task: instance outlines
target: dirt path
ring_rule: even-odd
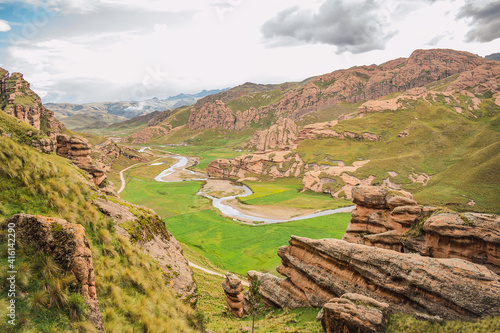
[[[122,192],[125,188],[126,187],[126,183],[125,179],[123,175],[124,172],[129,169],[140,164],[144,163],[145,162],[141,162],[130,166],[120,171],[119,174],[121,182],[121,186],[119,190],[117,192],[118,194]]]
[[[189,262],[189,266],[200,270],[208,274],[213,275],[219,276],[225,278],[225,275],[210,270],[202,267],[191,262]],[[243,280],[241,281],[243,285],[248,287],[249,285],[249,283]]]

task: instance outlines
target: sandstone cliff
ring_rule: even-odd
[[[95,185],[99,186],[106,177],[104,167],[102,163],[93,160],[90,155],[92,151],[91,145],[87,139],[77,136],[70,136],[63,134],[57,135],[57,155],[70,159],[78,167],[88,172]]]
[[[295,142],[297,138],[297,127],[293,120],[285,118],[280,118],[277,122],[268,129],[257,131],[249,142],[244,145],[244,148],[252,148],[259,152],[264,152],[274,150],[289,150],[296,147]]]
[[[462,320],[491,315],[496,316],[500,315],[500,301],[498,297],[500,290],[500,277],[483,266],[459,259],[439,259],[421,256],[417,254],[405,254],[394,251],[356,244],[334,239],[313,240],[292,235],[289,246],[279,248],[278,254],[282,259],[282,265],[277,268],[278,272],[288,278],[279,282],[280,286],[300,295],[298,299],[305,300],[312,306],[321,307],[333,298],[349,293],[358,293],[389,304],[391,312],[418,313],[422,312],[448,319]],[[268,284],[265,279],[259,277],[264,297],[269,290],[275,290],[277,284]],[[279,300],[270,300],[279,305]]]
[[[46,109],[42,104],[40,97],[30,89],[30,84],[26,81],[21,73],[12,73],[11,75],[6,71],[0,68],[0,107],[4,112],[21,120],[29,124],[38,130],[40,130],[51,139],[55,141],[57,135],[64,127],[54,116],[53,112]]]
[[[299,155],[290,151],[278,151],[270,153],[258,153],[239,156],[233,159],[218,159],[211,162],[207,167],[207,174],[212,177],[235,178],[243,178],[254,174],[265,175],[273,178],[288,177],[292,176],[297,177],[303,172],[304,162],[300,159]]]
[[[84,298],[89,308],[88,318],[98,331],[104,332],[102,318],[97,297],[94,271],[92,257],[92,253],[86,236],[85,229],[82,225],[69,223],[65,220],[45,217],[40,215],[16,214],[6,221],[7,224],[12,223],[15,225],[16,235],[18,240],[26,244],[30,244],[36,247],[41,251],[52,256],[65,271],[72,272],[81,286],[80,293]]]
[[[500,260],[500,217],[486,214],[468,213],[462,214],[438,208],[419,206],[410,193],[371,186],[354,187],[352,197],[357,208],[352,212],[351,221],[342,240],[330,239],[313,240],[292,235],[288,245],[277,250],[283,264],[276,269],[285,279],[279,278],[270,274],[250,271],[248,276],[257,276],[261,285],[261,292],[270,305],[280,307],[325,306],[322,316],[324,325],[332,325],[332,317],[350,317],[343,325],[348,328],[357,323],[369,324],[366,311],[338,298],[345,294],[353,293],[372,298],[376,301],[387,303],[389,312],[402,312],[414,314],[428,320],[460,320],[500,315]],[[369,317],[381,323],[379,314],[371,313]]]
[[[104,215],[113,219],[115,223],[115,228],[119,234],[130,239],[141,247],[142,251],[157,261],[165,276],[172,287],[178,296],[194,304],[197,300],[196,285],[193,279],[193,273],[189,266],[187,259],[183,256],[183,251],[175,237],[165,228],[165,224],[157,214],[153,211],[144,207],[132,205],[126,202],[115,199],[116,202],[100,199],[95,202],[99,209]]]
[[[391,191],[383,188],[368,186],[360,186],[353,189],[353,202],[357,205],[351,216],[351,221],[343,237],[348,242],[373,246],[394,250],[399,252],[416,253],[437,258],[459,258],[483,265],[500,275],[500,217],[488,214],[468,213],[461,214],[445,209],[418,205],[410,193],[402,191]]]
[[[340,70],[313,78],[302,84],[284,89],[278,101],[258,108],[251,107],[243,111],[233,110],[227,106],[227,102],[239,96],[229,95],[229,91],[218,99],[216,95],[204,101],[200,100],[193,109],[189,121],[190,129],[211,128],[223,128],[239,130],[268,116],[297,119],[310,112],[321,110],[341,102],[353,103],[373,100],[391,93],[403,92],[410,89],[424,86],[456,74],[468,72],[463,79],[452,85],[448,89],[460,88],[459,82],[467,82],[467,75],[474,75],[477,67],[482,74],[476,76],[477,82],[482,82],[484,78],[488,76],[488,85],[495,86],[495,77],[492,73],[496,71],[497,62],[487,60],[467,52],[442,49],[414,51],[408,59],[401,58],[387,62],[381,65],[359,66],[344,70]],[[487,91],[485,87],[480,87],[478,91]],[[499,92],[497,87],[494,91]]]

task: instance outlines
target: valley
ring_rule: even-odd
[[[500,255],[500,63],[459,50],[415,50],[409,58],[400,58],[378,65],[358,66],[290,83],[270,84],[249,83],[196,98],[193,103],[160,112],[154,112],[104,126],[85,123],[84,133],[74,132],[73,121],[57,120],[19,73],[0,72],[0,161],[0,216],[2,223],[2,252],[7,253],[7,223],[20,224],[23,237],[18,243],[20,292],[16,297],[23,325],[39,331],[156,332],[235,332],[252,324],[249,305],[250,286],[258,282],[261,301],[269,307],[257,316],[257,332],[335,332],[332,327],[350,330],[353,325],[378,326],[370,332],[493,332],[500,329],[499,279]],[[240,287],[221,288],[229,283],[228,271],[243,282]],[[347,313],[356,320],[337,319]],[[1,302],[9,300],[3,288]]]

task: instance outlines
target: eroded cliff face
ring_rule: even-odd
[[[65,135],[64,133],[57,136],[57,149],[56,151],[57,155],[67,158],[73,162],[77,166],[81,169],[87,171],[95,185],[99,186],[103,181],[106,178],[104,165],[102,163],[94,161],[91,157],[92,147],[88,140],[82,137]]]
[[[248,143],[244,145],[244,148],[252,148],[259,152],[263,152],[275,150],[289,150],[295,148],[296,146],[295,142],[297,138],[298,129],[294,121],[286,118],[280,118],[277,122],[268,129],[256,132]]]
[[[23,77],[22,73],[12,73],[11,75],[6,71],[0,68],[0,105],[4,112],[21,120],[29,124],[46,135],[55,142],[56,137],[64,127],[54,116],[54,113],[43,106],[40,97],[30,89],[30,85]],[[44,144],[47,148],[49,145]]]
[[[388,311],[395,313],[402,312],[417,315],[426,320],[461,320],[500,315],[500,269],[498,257],[500,246],[500,217],[486,214],[469,213],[461,214],[452,211],[418,205],[410,193],[371,186],[354,187],[352,197],[357,208],[352,212],[351,221],[342,240],[330,239],[313,240],[304,237],[292,236],[288,245],[277,250],[283,264],[276,269],[285,279],[253,271],[247,272],[251,276],[257,276],[261,285],[261,292],[271,306],[294,308],[304,306],[325,307],[322,314],[323,323],[331,328],[341,322],[331,318],[347,316],[348,320],[341,325],[348,327],[360,324],[372,326],[371,321],[381,323],[379,314],[369,314],[362,308],[358,308],[346,301],[337,299],[346,294],[355,294],[388,304]]]
[[[373,246],[401,252],[414,253],[437,258],[459,258],[483,265],[500,275],[500,217],[488,214],[468,213],[459,213],[440,208],[418,205],[410,193],[403,191],[393,191],[383,188],[371,186],[360,186],[353,189],[353,202],[357,205],[351,215],[351,220],[343,237],[348,242]]]
[[[290,151],[275,151],[271,153],[258,153],[239,156],[233,159],[218,159],[211,162],[207,167],[207,174],[212,177],[235,178],[241,179],[255,174],[268,176],[274,178],[286,177],[293,176],[298,177],[304,169],[304,162],[300,159],[299,155]]]
[[[80,293],[84,298],[89,308],[88,318],[98,331],[104,332],[102,318],[96,291],[94,268],[92,258],[92,253],[86,236],[85,229],[82,225],[69,223],[66,220],[46,217],[38,215],[16,214],[6,221],[7,224],[11,223],[15,224],[16,238],[23,243],[32,245],[41,251],[53,257],[64,270],[73,273],[77,281],[81,284]]]
[[[498,92],[496,72],[500,67],[497,62],[487,60],[471,53],[444,49],[415,50],[408,59],[401,58],[387,62],[379,66],[375,65],[354,67],[346,70],[340,70],[314,78],[305,84],[286,90],[278,101],[269,105],[242,111],[234,111],[226,105],[228,99],[223,99],[225,95],[221,95],[219,101],[215,95],[203,104],[198,104],[193,108],[189,121],[190,129],[211,128],[223,128],[239,130],[268,116],[296,119],[310,112],[324,109],[340,102],[354,103],[376,99],[391,93],[401,92],[414,88],[423,87],[428,84],[458,74],[468,72],[461,79],[449,87],[450,91],[457,88],[463,90],[462,85],[469,87],[468,76],[477,75],[473,82],[478,82],[478,91],[486,92],[488,88],[482,82],[488,82],[488,86],[495,87],[494,92]],[[481,74],[476,75],[476,67]]]
[[[113,201],[98,199],[95,204],[103,214],[113,219],[117,233],[130,239],[132,243],[137,243],[141,248],[143,252],[157,261],[164,274],[168,282],[180,298],[185,299],[194,305],[197,300],[196,285],[193,279],[193,273],[186,258],[184,257],[182,248],[173,235],[165,228],[165,224],[155,212],[147,208],[130,204],[126,202],[116,199]]]
[[[301,290],[303,296],[312,306],[321,307],[330,300],[346,293],[358,293],[389,304],[392,312],[418,313],[422,312],[448,319],[463,320],[489,315],[494,316],[500,315],[500,301],[498,297],[500,290],[500,277],[483,266],[459,259],[439,259],[421,256],[417,254],[405,254],[394,251],[332,239],[312,240],[304,237],[292,236],[288,246],[279,248],[278,254],[282,259],[282,265],[277,268],[278,272],[287,277],[288,283]],[[274,287],[266,284],[264,280],[259,279],[264,292]]]

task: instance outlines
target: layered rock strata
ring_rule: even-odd
[[[326,333],[348,332],[384,333],[388,322],[387,317],[388,304],[379,302],[371,298],[357,294],[345,294],[340,298],[335,298],[326,303],[318,315],[317,319],[320,320],[323,328]]]
[[[129,204],[116,199],[114,202],[102,199],[97,199],[96,204],[99,209],[104,215],[113,219],[115,223],[116,232],[123,236],[128,238],[134,243],[140,245],[142,251],[157,261],[166,278],[175,292],[180,298],[188,300],[190,303],[195,304],[197,300],[196,284],[193,279],[193,273],[179,243],[171,233],[166,228],[164,223],[158,215],[153,211],[144,207]]]
[[[65,271],[72,272],[81,286],[80,292],[89,307],[88,318],[98,331],[104,332],[102,318],[97,297],[92,257],[92,253],[86,236],[85,229],[82,225],[69,223],[65,220],[46,217],[38,215],[16,214],[6,221],[7,224],[13,223],[15,225],[16,237],[19,241],[34,246],[40,251],[52,256]]]
[[[291,286],[290,290],[301,291],[311,306],[318,307],[324,306],[331,298],[337,298],[347,293],[357,293],[389,304],[391,312],[419,313],[421,312],[447,319],[458,320],[470,319],[485,316],[500,316],[500,277],[483,266],[459,259],[439,259],[421,256],[417,254],[406,254],[370,246],[348,243],[342,240],[330,239],[312,240],[304,237],[292,236],[288,245],[279,249],[278,254],[282,259],[282,265],[277,268],[278,272],[287,277],[287,283],[273,279],[270,284],[268,280],[259,277],[264,296],[277,305],[282,306],[279,298],[273,298],[276,285]]]
[[[89,173],[95,185],[99,186],[106,177],[104,167],[101,163],[94,162],[90,155],[92,151],[92,147],[87,139],[77,136],[71,136],[63,134],[57,135],[57,149],[56,151],[57,155],[70,159],[75,165]]]
[[[418,205],[410,193],[403,191],[395,191],[373,186],[360,186],[353,189],[352,195],[356,208],[352,211],[351,220],[342,239],[352,243],[368,245],[393,250],[400,252],[414,253],[437,258],[459,258],[483,265],[500,275],[500,217],[486,214],[470,213],[461,214],[440,208]]]
[[[225,273],[225,279],[222,283],[222,287],[226,296],[226,302],[229,310],[234,316],[238,318],[242,318],[245,312],[243,306],[244,296],[242,292],[243,290],[243,286],[241,280],[235,275],[231,273]]]
[[[297,126],[293,120],[285,118],[280,118],[277,122],[268,129],[257,131],[249,142],[243,147],[248,148],[253,148],[258,152],[264,152],[274,150],[289,150],[296,147],[295,142],[297,138]]]
[[[464,76],[446,89],[463,89],[464,85],[470,88],[472,83],[474,91],[482,94],[487,91],[481,87],[489,86],[494,94],[498,93],[498,78],[495,73],[500,69],[498,62],[490,61],[467,52],[441,49],[433,50],[415,50],[408,59],[401,58],[389,61],[380,65],[360,66],[334,72],[316,77],[303,84],[284,90],[279,100],[269,105],[256,108],[252,107],[243,111],[232,110],[226,103],[238,95],[227,97],[230,91],[214,95],[202,103],[197,103],[190,113],[189,124],[190,129],[215,128],[224,128],[234,130],[240,130],[269,116],[297,119],[311,112],[325,109],[339,103],[356,103],[362,101],[374,100],[392,93],[404,92],[409,89],[423,87],[429,84],[464,72]],[[469,84],[468,78],[473,76],[478,77]],[[482,75],[475,75],[477,69]]]
[[[54,113],[43,106],[40,97],[30,89],[30,85],[23,77],[22,73],[12,73],[10,76],[7,71],[0,68],[0,98],[5,100],[6,104],[3,111],[10,115],[15,117],[31,125],[36,129],[41,131],[55,142],[56,137],[64,127],[54,116]],[[44,146],[49,148],[49,145]]]
[[[253,174],[266,175],[273,178],[288,177],[293,176],[298,177],[304,169],[304,163],[298,154],[288,151],[277,151],[270,153],[258,153],[239,156],[233,159],[218,159],[211,162],[207,167],[208,176],[230,178],[242,178]]]

